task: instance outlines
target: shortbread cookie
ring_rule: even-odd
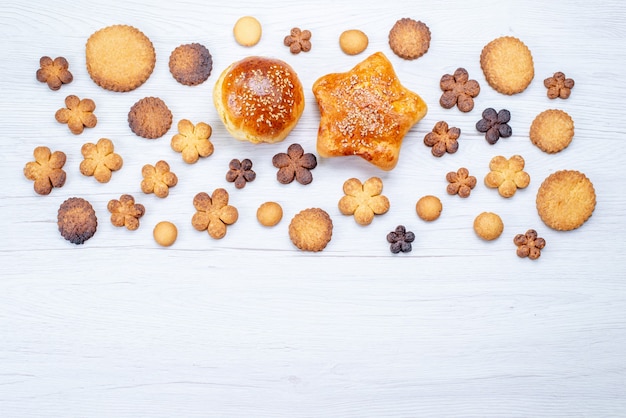
[[[256,214],[257,219],[261,225],[266,226],[274,226],[279,223],[283,216],[283,211],[281,206],[276,202],[271,201],[263,203],[258,209]]]
[[[532,143],[546,153],[556,153],[561,151],[567,147],[572,141],[574,134],[574,123],[570,115],[563,110],[553,109],[549,109],[536,116],[531,125],[529,135]]]
[[[204,45],[197,43],[192,43],[179,46],[172,51],[169,60],[169,70],[175,80],[184,85],[191,86],[200,84],[207,80],[212,70],[212,57],[209,51]]]
[[[511,95],[522,92],[528,87],[534,76],[534,65],[532,55],[528,47],[520,39],[510,36],[504,36],[495,39],[487,44],[483,49],[480,56],[480,64],[489,85],[497,91],[504,94]]]
[[[419,58],[427,52],[429,48],[431,39],[431,33],[429,27],[422,22],[409,18],[402,18],[396,22],[390,31],[388,38],[390,47],[395,54],[404,59],[411,60]]]
[[[366,34],[360,30],[356,29],[350,29],[342,32],[339,38],[339,44],[341,49],[345,54],[350,55],[355,55],[359,54],[364,51],[367,47],[369,42],[368,38]]]
[[[172,222],[166,221],[161,221],[154,226],[153,232],[153,236],[156,242],[160,245],[166,247],[173,245],[177,238],[178,232],[177,227]]]
[[[97,218],[94,210],[92,206],[87,200],[77,197],[73,197],[64,201],[60,206],[58,211],[57,222],[59,231],[65,239],[75,244],[82,244],[89,239],[95,234],[97,227]]]
[[[565,231],[576,229],[589,219],[596,207],[596,194],[592,183],[583,173],[573,170],[560,170],[547,177],[539,188],[536,198],[536,206],[540,217],[546,225],[556,230]]]
[[[81,148],[81,153],[84,158],[79,167],[82,175],[89,176],[93,176],[99,183],[107,183],[111,178],[112,172],[121,169],[123,164],[123,160],[121,156],[114,152],[114,145],[112,141],[107,138],[100,138],[96,144],[90,143],[85,143]]]
[[[319,208],[308,208],[300,212],[293,217],[289,226],[289,236],[294,245],[301,250],[314,252],[321,251],[327,246],[332,236],[333,224],[331,219],[327,212]]]
[[[503,233],[504,225],[500,216],[491,212],[483,212],[475,218],[473,225],[474,230],[479,237],[485,240],[489,241],[497,239]]]
[[[113,25],[99,30],[90,36],[86,45],[86,57],[87,71],[94,82],[105,89],[118,92],[126,92],[135,89],[144,83],[152,73],[156,62],[156,54],[152,43],[148,37],[136,28],[128,25]]]
[[[255,18],[251,16],[243,16],[235,24],[233,30],[233,34],[237,43],[243,46],[247,46],[248,47],[256,45],[260,41],[262,34],[262,28],[260,22]]]
[[[172,123],[173,117],[171,112],[165,103],[160,98],[154,97],[148,97],[141,99],[132,106],[128,115],[128,122],[131,129],[138,136],[149,139],[155,139],[164,135],[170,128]]]
[[[441,200],[437,197],[432,195],[427,195],[422,197],[417,201],[416,206],[416,213],[422,220],[430,222],[438,219],[443,209]]]

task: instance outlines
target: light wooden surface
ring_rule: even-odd
[[[1,128],[0,176],[0,417],[206,417],[371,417],[469,416],[474,417],[614,417],[626,415],[626,270],[624,172],[626,126],[624,122],[626,9],[622,1],[591,2],[489,1],[341,3],[322,0],[313,2],[111,2],[3,2],[0,6],[0,101]],[[402,83],[422,96],[429,106],[428,115],[407,134],[397,169],[384,173],[359,159],[320,159],[310,186],[278,184],[270,158],[296,141],[314,153],[319,114],[310,86],[325,73],[346,71],[373,52],[382,51],[392,62]],[[230,139],[215,112],[210,95],[217,76],[230,63],[251,54],[279,57],[292,65],[302,80],[308,102],[301,122],[284,143],[256,146]],[[132,24],[151,38],[157,53],[156,69],[144,86],[123,95],[102,90],[91,81],[85,69],[84,45],[91,32],[116,23]],[[590,221],[573,232],[553,232],[541,222],[533,204],[543,178],[559,169],[582,170],[594,183],[599,203]],[[488,87],[479,65],[479,53],[486,43],[502,34],[520,37],[533,52],[536,76],[526,92],[509,98]],[[344,180],[354,176],[362,180],[380,175],[392,209],[363,228],[337,210]],[[191,228],[193,195],[224,186],[241,216],[221,241]],[[307,207],[322,207],[334,221],[333,239],[325,251],[314,254],[297,251],[288,238],[287,228],[292,215]],[[565,109],[575,121],[575,138],[569,148],[556,155],[546,155],[530,143],[527,130],[536,115],[547,108]],[[47,196],[38,196],[21,172],[39,144],[67,153],[67,183]],[[83,196],[94,205],[99,222],[97,234],[81,247],[61,239],[55,222],[59,203],[71,196]],[[208,81],[197,87],[180,86],[168,72],[168,56],[176,46],[192,42],[201,42],[212,52],[215,67]],[[143,96],[160,96],[174,113],[174,125],[166,136],[152,142],[133,135],[126,122],[129,107]],[[532,183],[508,201],[481,183],[493,155],[523,155]],[[402,16],[424,21],[432,30],[431,50],[416,61],[405,61],[393,55],[387,43],[388,30]],[[168,144],[181,118],[210,123],[215,154],[188,166]],[[110,137],[125,162],[107,185],[79,174],[81,144]],[[439,78],[463,66],[482,85],[474,110],[467,114],[439,107]],[[98,125],[77,137],[53,119],[68,93],[95,100]],[[180,180],[166,200],[141,193],[140,186],[142,165],[166,159]],[[137,232],[112,227],[106,203],[128,192],[148,209]],[[513,136],[490,147],[474,127],[485,107],[511,110]],[[34,79],[42,55],[67,57],[75,80],[55,93]],[[459,152],[437,159],[422,140],[439,119],[462,129]],[[445,173],[465,165],[480,182],[467,200],[445,195]],[[249,49],[235,44],[231,26],[242,15],[255,15],[263,24],[262,42]],[[531,228],[536,228],[548,244],[537,262],[516,257],[512,237]],[[478,239],[471,228],[474,217],[482,211],[498,212],[506,223],[502,238],[488,243]],[[258,178],[240,191],[223,179],[231,158],[251,158]],[[338,47],[339,33],[355,27],[369,34],[369,48],[360,56],[346,57]],[[548,100],[542,80],[560,70],[577,82],[569,100]],[[417,234],[412,253],[391,255],[384,236],[401,223]],[[440,196],[445,207],[440,220],[427,224],[415,216],[415,201],[425,193]],[[311,52],[292,56],[281,41],[294,25],[313,32]],[[267,199],[280,202],[286,217],[274,228],[262,228],[255,219],[256,208]],[[160,220],[174,221],[180,237],[171,248],[160,248],[152,239],[152,227]]]

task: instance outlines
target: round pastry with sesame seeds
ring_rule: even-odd
[[[251,56],[231,64],[221,74],[213,90],[213,100],[218,114],[228,131],[234,138],[255,143],[275,143],[284,140],[298,122],[304,110],[305,100],[303,88],[297,74],[290,65],[279,59],[257,56]]]

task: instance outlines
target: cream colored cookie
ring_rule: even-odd
[[[279,223],[283,216],[283,212],[282,208],[279,204],[275,202],[270,201],[262,204],[257,210],[256,216],[258,221],[264,226],[274,226]]]
[[[256,45],[260,41],[262,34],[262,28],[260,22],[255,18],[251,16],[243,16],[234,24],[233,32],[236,42],[243,46],[247,46],[248,47]]]
[[[177,238],[178,233],[177,228],[174,224],[168,221],[162,221],[157,223],[153,231],[153,236],[155,240],[159,245],[167,247],[173,245]]]
[[[532,143],[546,153],[556,153],[561,151],[567,147],[571,142],[574,136],[574,123],[570,115],[563,110],[553,109],[548,109],[536,116],[531,125],[529,135]]]
[[[483,212],[475,218],[473,225],[474,230],[479,237],[485,240],[489,241],[497,239],[502,234],[504,227],[503,221],[499,215],[491,212]]]
[[[438,197],[431,195],[427,195],[422,197],[417,201],[416,206],[416,210],[417,214],[422,220],[427,221],[433,221],[439,218],[443,208],[441,201]]]
[[[489,85],[497,91],[504,94],[511,95],[524,91],[528,86],[534,77],[534,65],[531,52],[527,46],[519,39],[511,36],[504,36],[495,39],[488,43],[483,49],[480,56],[480,64]]]
[[[327,212],[319,208],[308,208],[300,212],[293,217],[289,226],[289,236],[294,245],[301,250],[317,252],[323,250],[332,238],[333,223]]]
[[[341,49],[345,54],[350,55],[355,55],[359,54],[364,51],[367,47],[369,42],[368,38],[366,34],[360,30],[354,29],[350,29],[352,30],[347,30],[342,33],[339,38],[339,44]]]

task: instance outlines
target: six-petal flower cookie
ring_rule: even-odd
[[[192,218],[192,225],[196,230],[201,231],[207,230],[210,236],[215,239],[222,239],[226,234],[228,225],[234,224],[238,218],[238,210],[233,206],[229,205],[229,194],[224,188],[219,188],[214,190],[211,196],[204,192],[197,193],[193,200],[193,205],[196,211]]]
[[[447,172],[446,178],[449,183],[446,190],[448,194],[453,195],[458,194],[462,198],[466,198],[470,196],[472,190],[475,186],[477,182],[476,177],[469,175],[468,169],[463,167],[457,170],[457,172]]]
[[[40,146],[34,149],[33,154],[35,160],[26,164],[23,171],[26,178],[34,181],[34,188],[35,192],[41,195],[48,195],[51,191],[53,187],[59,188],[63,186],[66,180],[66,172],[62,169],[66,161],[66,155],[61,151],[52,152],[48,147]]]
[[[191,164],[197,162],[200,157],[209,157],[214,151],[214,147],[212,143],[209,139],[212,133],[212,127],[202,121],[195,125],[190,121],[186,119],[181,119],[177,125],[179,133],[173,136],[171,140],[171,147],[174,151],[182,153],[182,158],[186,163]]]
[[[58,122],[67,124],[71,132],[77,135],[82,133],[85,127],[92,128],[96,126],[97,122],[97,118],[94,113],[96,106],[94,101],[90,99],[81,99],[73,94],[66,97],[65,102],[66,107],[58,110],[55,114],[55,118]]]
[[[143,165],[142,172],[143,179],[141,183],[141,189],[145,194],[154,193],[157,197],[164,198],[168,196],[170,187],[174,187],[178,183],[178,178],[174,173],[170,171],[170,167],[168,163],[162,160],[160,160],[153,166],[149,164]]]
[[[117,227],[125,227],[129,230],[137,230],[140,224],[139,220],[145,213],[145,207],[141,204],[136,203],[132,195],[124,194],[118,199],[113,199],[108,202],[107,208],[111,214],[111,223]]]
[[[438,121],[432,129],[424,138],[424,143],[431,148],[431,152],[436,157],[442,157],[446,152],[451,154],[456,152],[459,146],[458,139],[461,133],[461,129],[454,127],[449,127],[445,121]]]
[[[90,143],[85,143],[81,148],[81,152],[84,158],[80,165],[80,172],[86,176],[93,176],[99,183],[107,183],[111,178],[112,172],[120,169],[123,164],[123,160],[121,156],[114,152],[114,146],[111,140],[104,138],[100,138],[96,144]]]
[[[40,67],[36,73],[36,79],[41,82],[46,83],[51,90],[59,90],[63,84],[68,84],[72,82],[73,76],[69,70],[69,62],[63,57],[58,57],[53,60],[53,59],[47,56],[43,56],[40,60]]]
[[[345,215],[353,215],[356,222],[361,225],[368,225],[373,221],[374,215],[378,215],[386,213],[390,207],[390,203],[387,197],[381,194],[383,189],[383,183],[381,179],[377,177],[371,177],[363,183],[358,179],[354,178],[346,180],[343,185],[344,196],[340,199],[338,206],[341,213]]]
[[[487,187],[493,188],[497,188],[500,195],[507,198],[512,197],[516,192],[518,188],[526,188],[530,182],[530,177],[528,173],[524,171],[525,161],[520,155],[515,155],[508,159],[502,156],[496,156],[492,158],[489,165],[490,171],[485,177],[484,182]]]
[[[470,80],[467,70],[463,68],[459,68],[452,74],[445,74],[440,81],[440,87],[443,93],[440,99],[440,105],[444,108],[449,109],[457,105],[458,109],[463,112],[470,112],[474,106],[474,99],[480,92],[480,88],[479,83],[475,80]]]
[[[317,166],[317,160],[314,154],[305,152],[300,144],[295,143],[288,147],[287,153],[279,153],[275,155],[272,160],[272,164],[279,169],[277,173],[277,180],[283,184],[289,184],[295,179],[301,184],[306,185],[312,182],[313,178],[312,173],[309,171],[313,169]]]

